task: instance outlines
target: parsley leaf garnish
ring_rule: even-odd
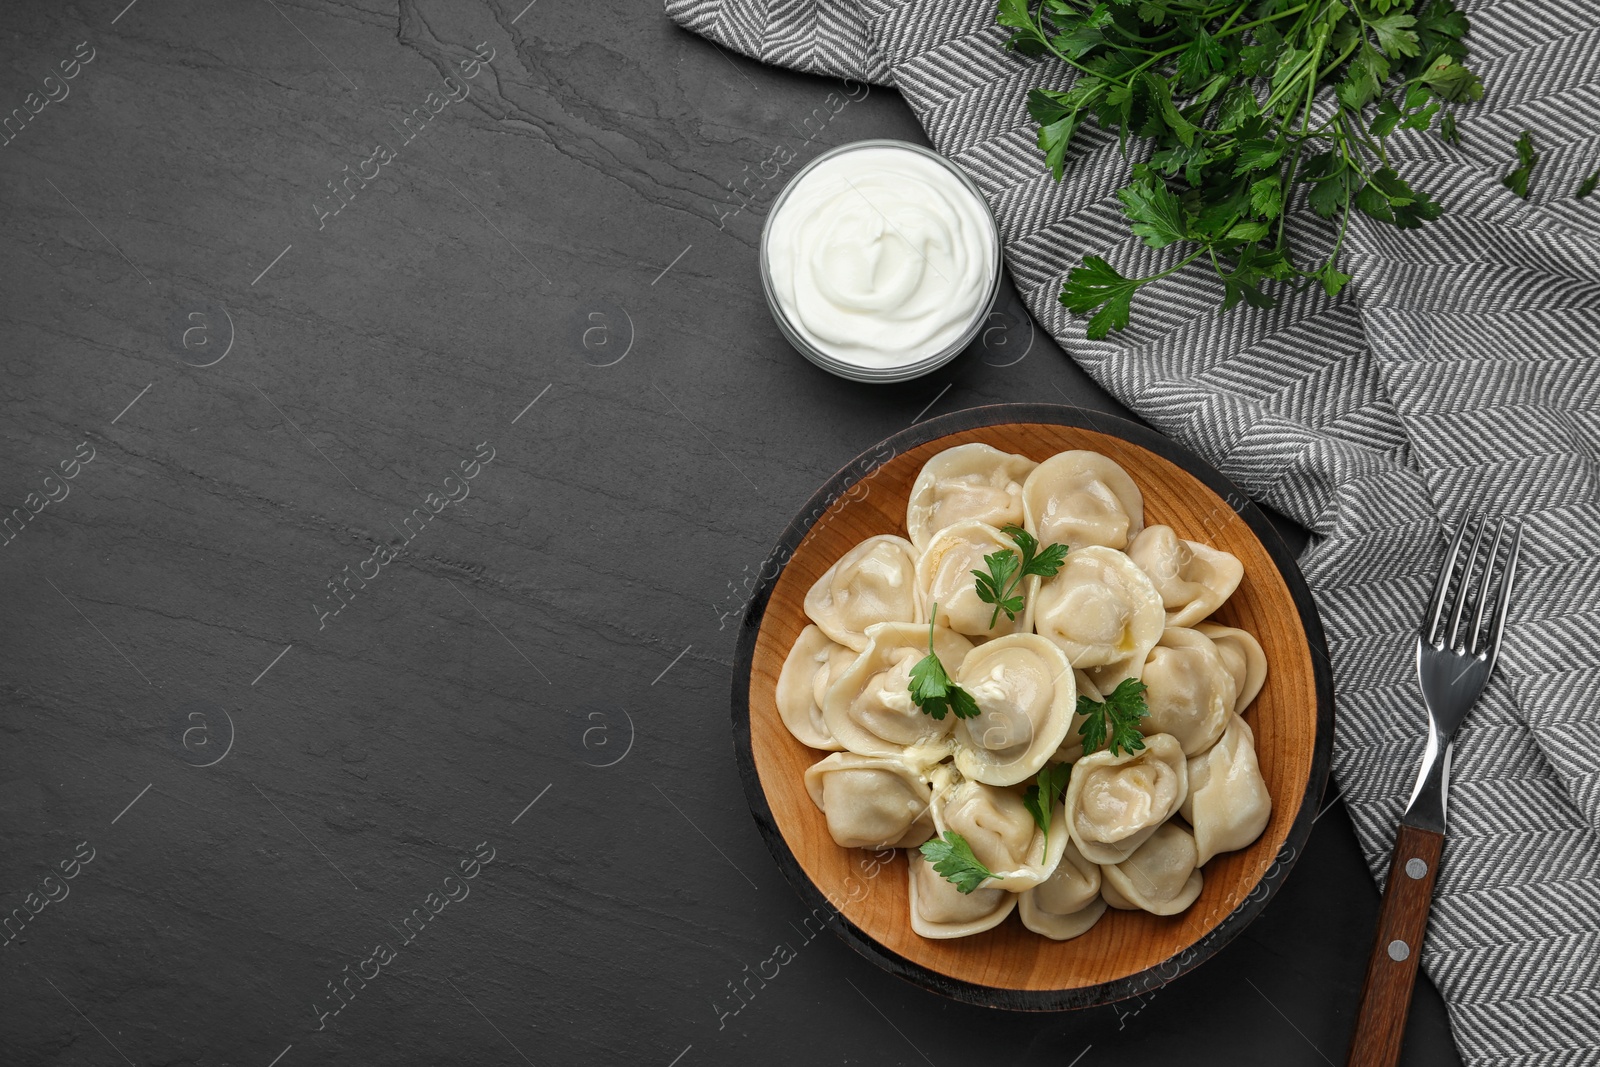
[[[1100,308],[1088,321],[1086,336],[1092,340],[1103,339],[1112,331],[1125,329],[1130,319],[1132,298],[1138,289],[1149,282],[1155,280],[1156,276],[1133,278],[1124,277],[1101,256],[1085,255],[1083,265],[1071,268],[1060,295],[1060,301],[1072,312],[1082,315]]]
[[[964,689],[951,680],[933,647],[934,626],[937,614],[937,603],[934,603],[929,632],[929,653],[911,669],[909,691],[913,702],[926,714],[937,720],[943,720],[947,711],[953,711],[957,718],[964,719],[975,717],[981,712],[974,698]]]
[[[1600,185],[1600,170],[1596,170],[1582,180],[1575,194],[1577,198],[1585,198],[1595,191],[1596,187]]]
[[[1044,835],[1045,850],[1048,855],[1048,837],[1053,816],[1053,805],[1064,792],[1070,779],[1071,767],[1068,763],[1048,764],[1039,771],[1035,782],[1026,789],[1023,796],[1023,803]]]
[[[1119,751],[1131,754],[1145,748],[1143,736],[1138,728],[1139,720],[1148,714],[1144,694],[1147,686],[1140,681],[1129,678],[1119,683],[1103,702],[1097,702],[1083,695],[1079,696],[1076,714],[1087,717],[1077,731],[1083,739],[1083,749],[1085,756],[1106,746],[1112,755],[1117,755]]]
[[[993,628],[1002,610],[1009,620],[1014,620],[1024,605],[1024,597],[1018,590],[1023,579],[1029,576],[1052,577],[1058,572],[1068,552],[1068,546],[1054,543],[1040,551],[1037,539],[1020,527],[1010,524],[1002,529],[1020,549],[1020,560],[1017,551],[1004,549],[984,557],[988,572],[974,571],[977,595],[982,602],[995,605],[989,626]]]
[[[996,877],[976,857],[966,839],[956,831],[945,831],[943,839],[935,838],[923,844],[919,851],[932,865],[937,873],[956,886],[961,893],[969,894],[978,888],[983,881]]]
[[[1519,164],[1502,179],[1502,184],[1518,196],[1527,199],[1529,184],[1533,169],[1538,162],[1540,157],[1534,148],[1531,131],[1524,129],[1515,145]]]

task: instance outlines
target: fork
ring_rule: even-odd
[[[1523,533],[1517,526],[1503,567],[1489,627],[1485,629],[1485,617],[1507,527],[1501,518],[1482,564],[1474,598],[1472,585],[1489,522],[1479,520],[1456,581],[1457,561],[1471,522],[1463,522],[1452,541],[1417,637],[1417,672],[1428,714],[1428,735],[1417,780],[1399,824],[1348,1063],[1350,1067],[1391,1067],[1398,1062],[1444,841],[1452,737],[1484,689],[1497,661],[1511,599]],[[1469,598],[1473,612],[1470,629],[1461,629]],[[1447,620],[1443,619],[1447,601],[1454,603]]]

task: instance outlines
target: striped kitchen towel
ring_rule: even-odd
[[[1128,173],[1113,136],[1090,128],[1077,137],[1061,184],[1047,176],[1024,105],[1028,89],[1070,84],[1068,69],[1003,51],[992,0],[667,0],[671,19],[744,55],[797,69],[897,86],[939,150],[978,181],[1000,221],[1009,269],[1032,313],[1089,373],[1145,420],[1207,458],[1259,501],[1297,520],[1314,535],[1300,561],[1324,617],[1336,679],[1335,775],[1375,877],[1385,876],[1394,827],[1419,762],[1424,720],[1414,669],[1414,632],[1442,559],[1445,531],[1479,509],[1521,518],[1526,530],[1518,602],[1499,671],[1455,742],[1448,844],[1423,963],[1446,997],[1461,1055],[1473,1066],[1600,1063],[1600,533],[1600,200],[1574,198],[1576,187],[1600,162],[1600,2],[1471,1],[1470,61],[1488,88],[1484,102],[1461,108],[1462,145],[1451,148],[1432,134],[1399,132],[1390,142],[1399,170],[1446,206],[1442,219],[1406,233],[1354,215],[1341,267],[1356,279],[1337,299],[1309,289],[1266,311],[1241,307],[1219,318],[1217,278],[1196,264],[1139,295],[1131,328],[1096,342],[1056,300],[1064,275],[1086,253],[1103,254],[1126,275],[1146,274],[1166,256],[1130,237],[1114,193]],[[1500,184],[1521,130],[1533,130],[1541,155],[1528,202]],[[1329,226],[1302,209],[1293,218],[1294,239],[1308,261],[1333,240]]]

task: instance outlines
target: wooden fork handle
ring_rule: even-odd
[[[1388,880],[1379,915],[1377,931],[1361,996],[1354,1037],[1348,1061],[1349,1067],[1391,1067],[1398,1064],[1444,839],[1443,833],[1402,824],[1398,827]]]

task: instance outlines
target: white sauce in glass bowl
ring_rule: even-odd
[[[849,364],[869,368],[898,368],[935,356],[961,340],[987,310],[997,269],[995,225],[983,199],[941,160],[909,147],[874,146],[840,151],[816,162],[786,190],[765,231],[765,255],[773,296],[794,330],[822,353]]]

